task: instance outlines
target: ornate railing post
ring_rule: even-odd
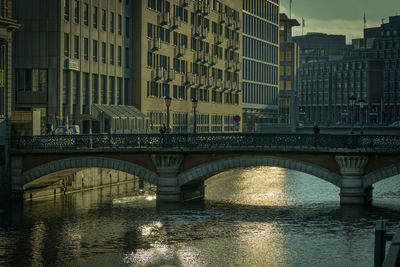
[[[159,176],[157,184],[157,202],[180,202],[182,195],[182,191],[179,185],[178,176],[179,170],[183,159],[183,155],[175,154],[159,154],[151,156],[156,166]]]
[[[335,159],[339,166],[342,177],[342,183],[340,191],[340,204],[355,204],[361,205],[369,203],[372,199],[372,188],[364,188],[363,185],[362,176],[364,173],[364,169],[368,162],[368,156],[336,156]]]

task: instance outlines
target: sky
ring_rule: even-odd
[[[400,15],[400,0],[292,0],[292,18],[298,20],[301,25],[303,17],[304,18],[305,26],[303,30],[304,34],[308,32],[319,32],[331,34],[342,34],[346,35],[346,41],[349,45],[352,39],[362,37],[364,25],[364,11],[366,19],[366,27],[379,27],[383,18],[387,23],[390,16]],[[289,17],[289,4],[290,0],[281,0],[281,13],[286,13]],[[302,35],[302,26],[293,27],[293,36]]]

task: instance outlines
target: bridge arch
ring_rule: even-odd
[[[395,163],[397,164],[390,165],[386,167],[382,168],[379,169],[370,173],[369,173],[363,177],[363,187],[366,188],[378,182],[391,177],[398,175],[400,175],[400,163]]]
[[[146,182],[153,184],[157,184],[158,175],[155,173],[143,167],[136,164],[121,160],[109,158],[97,157],[72,157],[64,159],[52,161],[41,165],[26,171],[22,173],[23,179],[23,184],[25,185],[37,179],[46,175],[65,170],[69,169],[90,168],[104,168],[111,169],[124,172],[142,178]]]
[[[223,159],[203,164],[195,167],[180,174],[179,177],[179,185],[182,186],[199,181],[203,181],[219,173],[236,168],[253,167],[264,166],[279,167],[294,170],[315,176],[316,177],[326,181],[336,186],[341,187],[342,181],[341,176],[326,169],[312,164],[296,160],[284,158],[267,156],[243,156],[241,157],[236,157]]]

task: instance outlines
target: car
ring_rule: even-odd
[[[400,127],[400,121],[396,121],[392,123],[388,126],[393,127]]]
[[[45,135],[73,135],[80,134],[80,132],[79,125],[59,125],[61,126],[56,126],[56,128],[52,130],[52,131]]]
[[[59,125],[52,130],[44,136],[39,136],[35,142],[34,142],[37,147],[45,149],[51,148],[64,147],[77,147],[75,146],[83,141],[78,139],[73,136],[81,134],[80,133],[79,125]]]

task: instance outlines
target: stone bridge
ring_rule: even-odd
[[[160,134],[64,136],[20,137],[12,139],[11,161],[12,165],[11,180],[11,192],[14,199],[21,198],[25,188],[38,179],[47,175],[65,170],[95,167],[112,169],[129,173],[157,186],[157,202],[177,202],[203,198],[204,194],[204,181],[217,174],[235,168],[266,166],[279,167],[298,171],[315,176],[340,188],[340,204],[368,204],[372,199],[372,184],[382,180],[400,174],[400,136],[338,135],[280,134],[239,134]]]

